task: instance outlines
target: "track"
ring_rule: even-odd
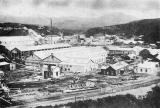
[[[84,91],[82,91],[74,93],[65,93],[62,95],[58,95],[53,97],[41,98],[37,99],[37,101],[35,101],[32,103],[28,103],[25,105],[16,106],[19,107],[23,106],[24,107],[33,106],[46,105],[44,104],[48,103],[52,105],[56,103],[57,104],[62,104],[62,103],[64,104],[70,102],[72,102],[80,100],[93,99],[93,98],[95,99],[100,98],[107,97],[108,94],[111,94],[119,92],[133,89],[138,89],[136,88],[151,86],[151,85],[160,83],[160,79],[155,79],[157,80],[145,81],[147,82],[136,83],[131,85],[123,86],[114,87],[112,91],[106,91],[103,89],[95,89]]]

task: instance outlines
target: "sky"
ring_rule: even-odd
[[[0,15],[10,15],[18,17],[35,17],[39,16],[56,17],[70,17],[89,18],[93,18],[100,17],[109,13],[121,12],[122,13],[136,17],[141,19],[152,18],[160,18],[160,0],[0,0]]]

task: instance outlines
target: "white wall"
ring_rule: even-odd
[[[62,67],[62,71],[67,72],[84,72],[84,66],[79,65],[75,65],[63,64]]]
[[[154,71],[150,68],[136,68],[136,72],[139,73],[152,73]]]
[[[94,63],[90,61],[85,67],[84,70],[84,72],[91,71],[98,69],[98,64]]]
[[[52,77],[55,78],[59,78],[60,76],[60,68],[58,67],[54,67],[52,68],[51,66],[51,70],[53,73]]]
[[[106,53],[102,53],[97,55],[96,54],[93,58],[92,56],[91,59],[94,63],[101,64],[106,62],[106,57],[109,55]]]
[[[70,64],[72,65],[66,64],[61,64],[62,68],[62,71],[67,72],[80,72],[84,73],[90,71],[94,71],[92,70],[98,69],[98,64],[94,63],[91,61],[87,64],[85,65],[74,65]]]

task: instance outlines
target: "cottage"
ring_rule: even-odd
[[[125,72],[129,70],[129,65],[123,61],[122,61],[120,62],[119,62],[115,64],[111,65],[108,67],[104,67],[101,69],[101,73],[105,75],[116,76],[117,75],[121,75],[125,73]]]
[[[137,65],[137,66],[134,70],[135,73],[142,73],[153,74],[158,70],[159,66],[159,62],[146,62],[148,61],[141,63]]]

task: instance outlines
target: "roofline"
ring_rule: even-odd
[[[44,60],[39,57],[34,53],[32,54],[34,55],[40,59],[42,60]],[[26,59],[31,56],[33,56],[31,55],[27,57],[26,58]]]
[[[60,61],[62,62],[62,60],[61,60],[55,56],[51,54],[52,55],[50,55],[47,57],[41,60],[43,60],[49,58],[50,56],[54,56],[56,58]]]

